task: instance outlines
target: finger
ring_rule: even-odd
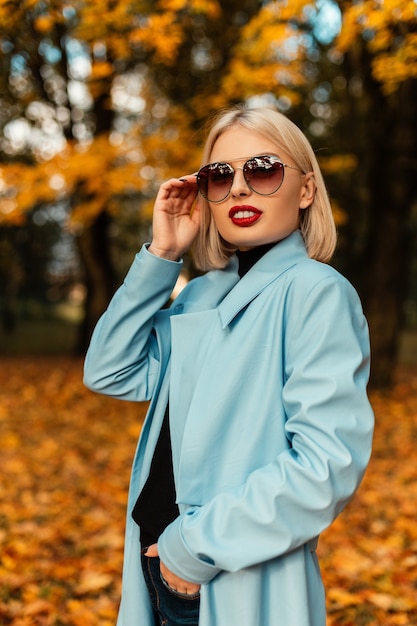
[[[195,174],[191,175],[187,175],[180,178],[173,178],[166,181],[162,183],[161,188],[170,189],[180,189],[184,187],[184,185],[196,185],[197,181],[196,175]]]
[[[148,547],[144,553],[146,557],[156,557],[160,554],[158,552],[158,548],[157,544],[152,544],[152,545]]]
[[[179,180],[182,182],[184,182],[196,184],[197,176],[198,172],[195,172],[195,173],[188,175],[186,175],[178,179]]]
[[[192,202],[196,199],[197,195],[198,192],[196,188],[186,185],[180,194],[180,199],[185,200]]]
[[[184,191],[191,191],[197,193],[198,189],[197,188],[197,182],[196,175],[192,174],[194,175],[189,175],[178,179],[181,184]]]
[[[174,198],[181,197],[185,193],[186,195],[191,191],[197,195],[196,175],[188,175],[181,178],[175,179],[170,179],[161,184],[157,197],[157,199],[165,200],[170,198]]]
[[[180,188],[173,188],[169,193],[166,198],[166,200],[180,200],[185,201],[192,204],[197,197],[198,191],[195,185],[191,185],[186,183],[179,183],[183,186]]]
[[[169,584],[170,587],[176,590],[187,593],[187,589],[198,589],[200,585],[188,581],[183,579],[175,574],[161,561],[160,566],[161,575],[165,581]]]
[[[180,193],[184,186],[184,182],[179,179],[171,179],[161,184],[157,197],[161,199],[166,199],[170,197],[174,197]]]

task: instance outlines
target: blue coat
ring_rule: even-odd
[[[127,276],[95,330],[85,363],[85,383],[93,390],[127,400],[151,400],[134,461],[129,495],[122,596],[118,626],[151,626],[150,607],[140,568],[139,532],[130,512],[146,479],[168,399],[175,484],[180,515],[164,532],[158,542],[161,559],[180,577],[202,584],[199,626],[325,626],[325,598],[315,551],[318,535],[335,519],[358,487],[369,459],[374,418],[366,393],[369,370],[369,343],[367,326],[357,294],[347,280],[329,266],[309,259],[298,230],[269,251],[240,281],[235,257],[225,270],[213,271],[190,282],[169,309],[163,309],[183,265],[150,255],[145,246],[137,256]]]

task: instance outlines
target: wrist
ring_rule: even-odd
[[[148,248],[148,252],[149,252],[155,256],[168,260],[177,262],[181,260],[182,254],[175,251],[167,250],[162,249],[158,247],[151,243]]]

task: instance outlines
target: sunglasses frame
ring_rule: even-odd
[[[272,195],[278,191],[284,182],[284,176],[286,167],[300,172],[304,174],[304,172],[295,166],[284,163],[278,155],[268,154],[258,155],[247,158],[248,157],[233,159],[231,161],[245,161],[243,167],[235,168],[228,162],[222,161],[210,163],[202,167],[197,174],[197,184],[199,192],[209,203],[219,203],[224,201],[229,195],[232,188],[236,170],[242,170],[246,183],[250,190],[262,196],[268,196]],[[279,185],[272,192],[264,193],[258,191],[252,187],[246,175],[245,167],[250,161],[265,158],[272,159],[271,165],[278,163],[282,166],[282,178]],[[210,200],[206,194],[201,190],[201,172],[207,168],[220,165],[229,167],[232,176],[229,189],[224,197],[218,200]]]

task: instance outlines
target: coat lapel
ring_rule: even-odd
[[[218,307],[221,323],[223,329],[230,324],[237,315],[262,291],[282,274],[295,264],[306,258],[307,254],[303,240],[300,232],[296,231],[288,237],[280,242],[265,254],[256,264],[256,271],[249,271],[224,298]]]
[[[200,385],[204,383],[203,371],[207,377],[213,365],[213,354],[217,360],[221,347],[227,339],[230,324],[243,309],[270,284],[291,266],[307,257],[304,243],[299,233],[295,233],[269,251],[256,263],[256,269],[249,271],[240,281],[237,272],[237,258],[233,259],[226,270],[210,272],[200,280],[196,281],[178,303],[178,315],[171,315],[171,334],[170,409],[175,418],[171,422],[171,434],[174,468],[174,473],[177,474],[184,441],[184,430],[193,404],[202,398]],[[186,491],[186,484],[182,481],[182,491]]]

